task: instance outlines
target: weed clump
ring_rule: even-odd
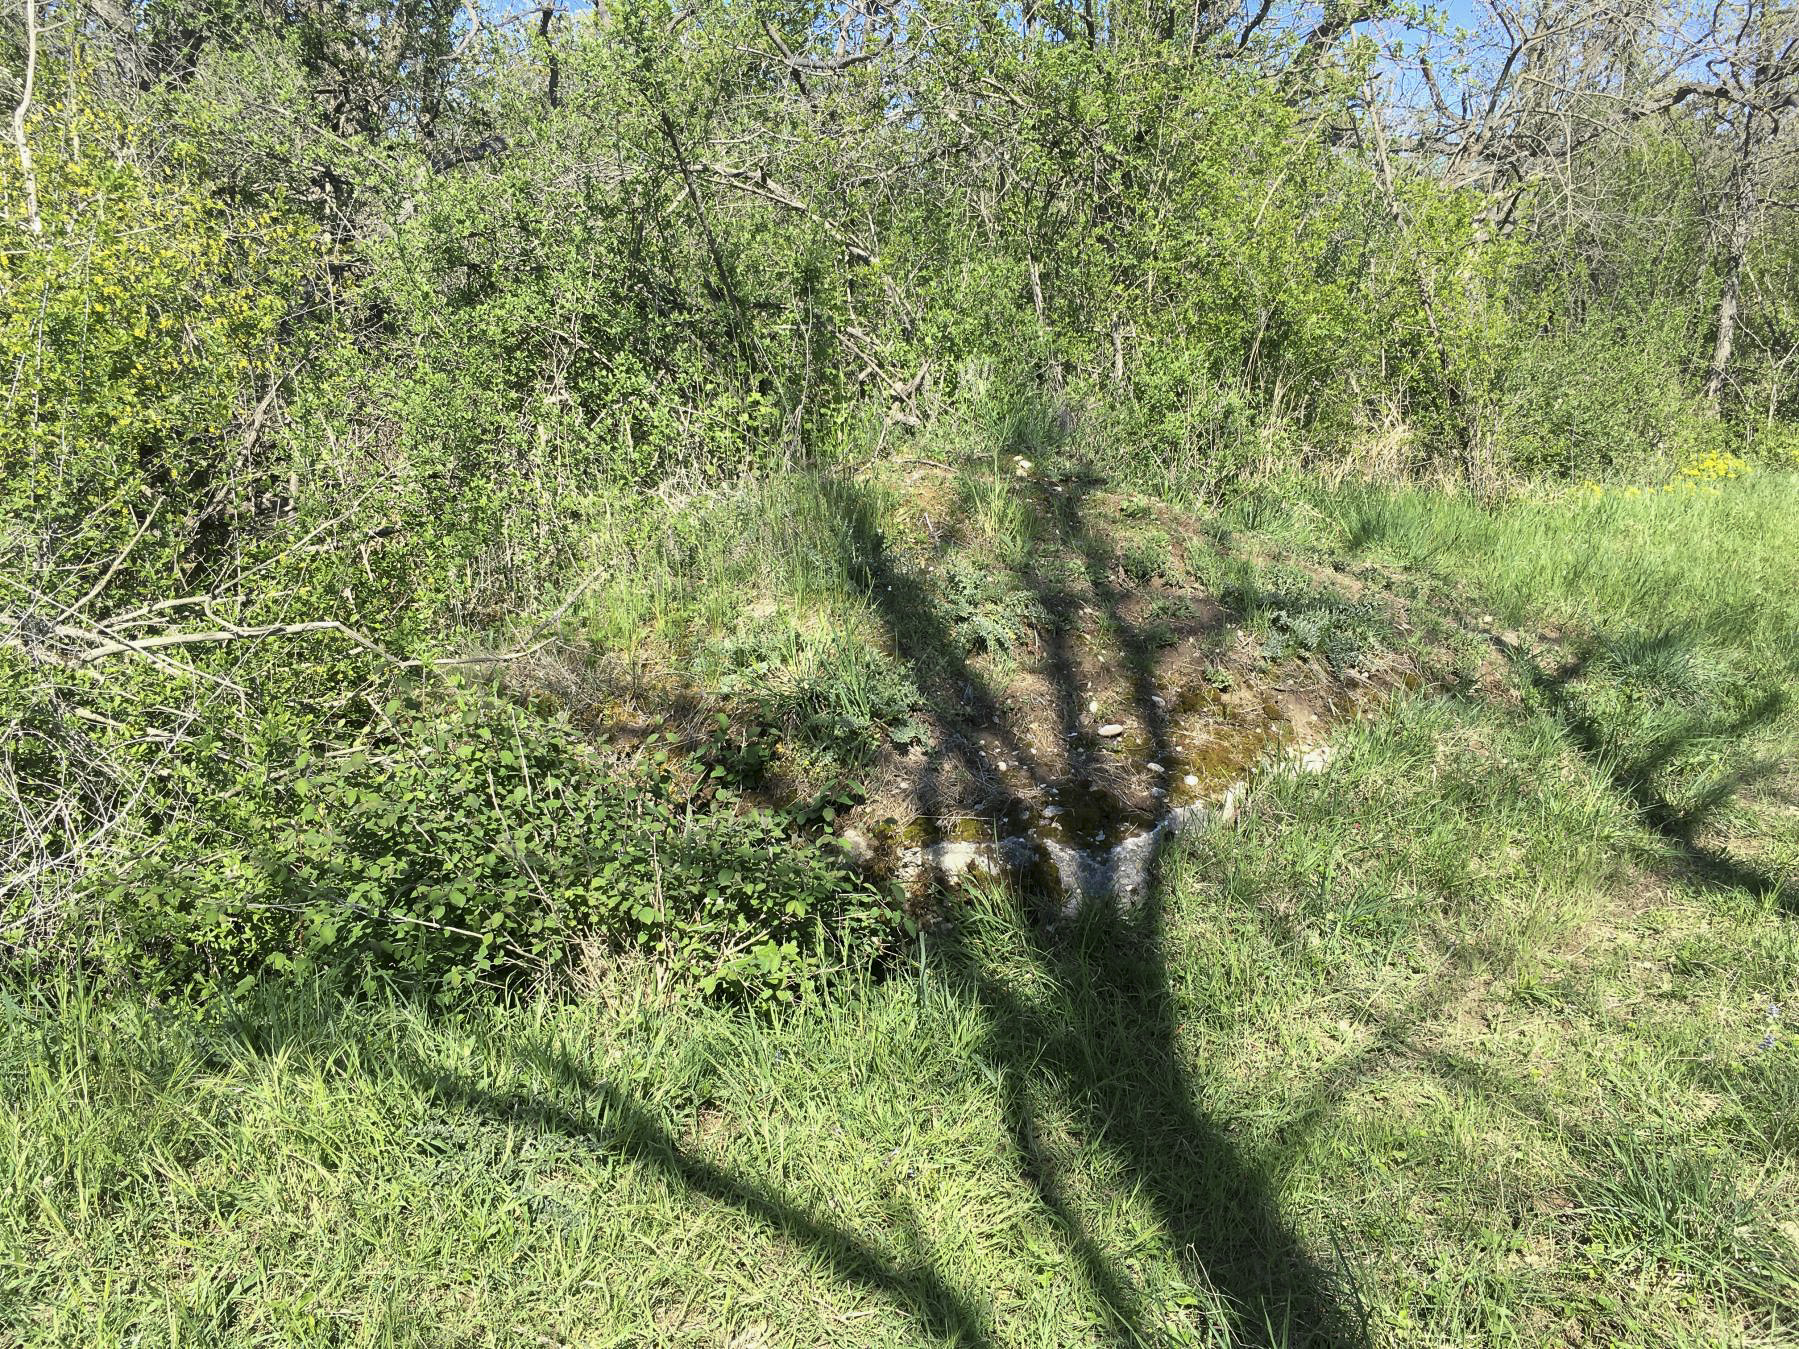
[[[740,1001],[786,1001],[822,971],[879,951],[897,930],[887,895],[852,873],[830,835],[836,812],[827,800],[787,811],[739,810],[738,783],[762,762],[718,753],[696,765],[655,732],[628,761],[599,754],[564,722],[525,717],[479,694],[389,703],[389,734],[345,754],[301,753],[290,778],[268,788],[238,820],[240,841],[199,858],[177,848],[118,870],[98,886],[87,919],[102,930],[91,946],[108,968],[166,993],[224,993],[264,978],[332,973],[412,981],[445,1000],[473,986],[557,975],[587,953],[628,951],[648,960],[667,980]]]

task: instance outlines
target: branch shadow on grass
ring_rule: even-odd
[[[734,1210],[803,1248],[841,1282],[881,1295],[905,1310],[930,1335],[952,1345],[976,1347],[992,1344],[983,1310],[933,1269],[906,1264],[841,1225],[819,1217],[774,1187],[696,1156],[628,1094],[598,1079],[558,1048],[542,1064],[559,1090],[583,1102],[579,1110],[537,1094],[492,1090],[465,1074],[417,1060],[409,1066],[415,1084],[450,1108],[469,1111],[507,1125],[526,1123],[562,1138],[637,1163],[687,1191]]]
[[[1632,803],[1642,820],[1670,850],[1672,876],[1706,890],[1744,893],[1771,900],[1786,914],[1799,914],[1799,895],[1790,878],[1743,862],[1706,838],[1706,825],[1745,789],[1774,775],[1782,765],[1774,758],[1753,758],[1719,768],[1704,785],[1677,802],[1661,784],[1667,771],[1703,745],[1735,743],[1778,720],[1789,707],[1790,695],[1781,688],[1762,688],[1736,710],[1720,712],[1703,707],[1674,717],[1641,746],[1621,745],[1590,707],[1582,685],[1594,667],[1591,659],[1576,660],[1553,671],[1526,657],[1523,673],[1528,685],[1541,695],[1582,756],[1602,770],[1612,785]],[[1683,634],[1672,630],[1610,639],[1604,646],[1611,658],[1635,666],[1676,665],[1692,656],[1695,643]]]
[[[1066,1244],[1068,1280],[1078,1280],[1100,1314],[1100,1334],[1120,1346],[1184,1341],[1194,1333],[1237,1345],[1362,1345],[1369,1335],[1349,1278],[1319,1262],[1280,1212],[1268,1170],[1198,1105],[1199,1089],[1184,1064],[1164,939],[1159,877],[1152,866],[1140,903],[1091,902],[1068,915],[1061,895],[991,884],[935,944],[934,975],[982,1008],[989,1027],[979,1055],[999,1090],[1008,1155]],[[419,1062],[411,1070],[431,1097],[497,1121],[521,1121],[649,1166],[677,1185],[781,1233],[843,1281],[883,1296],[932,1338],[967,1346],[993,1343],[992,1313],[938,1269],[898,1260],[877,1240],[816,1214],[769,1182],[695,1156],[649,1110],[554,1050],[543,1065],[557,1085],[553,1093],[494,1088],[456,1070]],[[841,567],[870,598],[896,655],[914,671],[927,699],[995,737],[1010,758],[1026,761],[1024,736],[919,577],[886,552],[877,504],[853,479],[831,478],[819,483],[843,527]],[[1127,618],[1110,546],[1091,519],[1090,484],[1076,481],[1059,493],[1040,483],[1026,489],[1043,538],[1076,560],[1078,576],[1055,581],[1022,564],[1012,571],[1047,614],[1089,617],[1121,659],[1131,719],[1145,731],[1151,755],[1172,761],[1166,711],[1157,691],[1153,642]],[[1072,620],[1048,623],[1040,656],[1067,761],[1033,767],[1037,779],[1079,777],[1107,750],[1083,721],[1081,634]],[[1146,1287],[1131,1250],[1111,1249],[1086,1218],[1098,1188],[1100,1205],[1142,1204],[1175,1258],[1185,1290]],[[944,774],[982,772],[975,740],[952,734],[914,785],[919,818],[929,823]]]
[[[1159,878],[1153,864],[1140,903],[1088,902],[1070,917],[1059,896],[995,885],[981,902],[1012,906],[995,941],[972,908],[935,947],[938,974],[984,1011],[989,1028],[979,1054],[1000,1091],[1007,1153],[1067,1246],[1067,1280],[1078,1280],[1100,1312],[1099,1334],[1119,1346],[1188,1341],[1193,1334],[1241,1346],[1363,1345],[1369,1333],[1350,1277],[1319,1262],[1281,1212],[1269,1170],[1204,1109],[1183,1057],[1166,947]],[[778,1233],[844,1284],[878,1294],[938,1342],[975,1346],[994,1344],[993,1311],[939,1268],[898,1257],[881,1241],[824,1216],[774,1181],[697,1156],[655,1112],[552,1046],[542,1056],[554,1090],[486,1082],[468,1072],[411,1055],[401,1068],[431,1100],[504,1124],[521,1123],[643,1166],[681,1189]],[[1060,494],[1040,482],[1026,489],[1044,537],[1075,560],[1078,578],[1056,582],[1021,564],[1013,578],[1063,621],[1048,624],[1041,656],[1067,757],[1055,776],[1079,776],[1107,751],[1083,720],[1085,701],[1075,612],[1092,619],[1121,660],[1130,710],[1156,759],[1172,761],[1165,705],[1157,691],[1154,642],[1127,617],[1110,545],[1095,524],[1091,484],[1076,481]],[[896,655],[916,672],[926,698],[985,726],[1021,761],[1024,737],[919,578],[885,551],[876,504],[852,479],[820,480],[842,526],[844,572],[870,596]],[[1145,1207],[1187,1285],[1172,1300],[1139,1276],[1136,1249],[1110,1249],[1087,1220],[1097,1192],[1100,1205]],[[928,818],[940,775],[980,772],[976,743],[952,735],[916,788],[921,818]]]
[[[426,1055],[400,1037],[369,1038],[368,1026],[348,1014],[357,1001],[340,987],[319,984],[305,997],[233,1002],[224,1008],[223,1029],[262,1060],[280,1060],[293,1053],[307,1058],[326,1045],[328,1059],[374,1065],[449,1112],[472,1116],[507,1130],[551,1136],[584,1152],[633,1164],[678,1191],[729,1210],[792,1243],[841,1284],[885,1298],[929,1336],[945,1344],[980,1349],[993,1345],[987,1309],[932,1267],[902,1257],[822,1214],[769,1179],[717,1164],[688,1147],[654,1109],[590,1071],[560,1039],[527,1037],[516,1045],[528,1079],[499,1082]],[[398,1004],[435,1021],[443,1010],[427,999],[407,996]],[[455,1015],[480,1018],[486,1010],[477,1005]]]
[[[1031,908],[1012,929],[1027,933],[1021,968],[1007,969],[973,923],[955,928],[945,951],[950,970],[992,1018],[984,1058],[1001,1084],[1012,1151],[1023,1174],[1063,1232],[1077,1266],[1121,1345],[1159,1342],[1174,1328],[1135,1282],[1122,1253],[1105,1251],[1082,1222],[1057,1157],[1037,1125],[1040,1102],[1073,1121],[1076,1137],[1105,1154],[1117,1173],[1111,1192],[1146,1197],[1194,1292],[1210,1301],[1215,1325],[1231,1344],[1356,1345],[1368,1339],[1349,1281],[1318,1263],[1281,1215],[1266,1174],[1199,1105],[1178,1046],[1175,1001],[1165,960],[1160,878],[1154,858],[1141,901],[1129,907],[1103,899],[1080,906],[1072,924],[1055,921],[1065,907],[1024,890],[1011,898]],[[970,661],[918,578],[888,556],[873,503],[850,479],[823,484],[847,530],[846,568],[875,604],[898,656],[918,672],[927,699],[944,706],[960,700],[977,723],[986,723],[1011,759],[1031,763],[1021,732],[1004,719],[1001,700]],[[1028,569],[1017,569],[1044,612],[1056,616],[1089,611],[1123,658],[1132,719],[1146,732],[1152,758],[1172,763],[1166,701],[1157,692],[1153,644],[1126,616],[1110,547],[1094,524],[1090,482],[1076,479],[1060,491],[1036,483],[1029,499],[1044,540],[1079,560],[1085,600]],[[1040,665],[1051,680],[1058,728],[1069,749],[1062,776],[1078,778],[1101,752],[1081,718],[1083,694],[1072,623],[1050,622]],[[972,777],[982,770],[974,743],[950,737],[940,754]],[[932,820],[937,776],[948,763],[924,774],[914,790],[920,819]]]

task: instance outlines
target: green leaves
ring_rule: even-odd
[[[801,831],[828,826],[857,790],[847,783],[784,815],[709,807],[690,793],[709,776],[660,745],[636,768],[607,765],[564,731],[525,721],[508,704],[472,695],[388,709],[393,738],[356,756],[313,757],[266,812],[249,820],[248,854],[261,885],[221,884],[177,858],[137,867],[111,894],[122,936],[116,962],[152,970],[164,985],[209,989],[261,973],[284,974],[322,967],[394,972],[439,988],[554,974],[586,947],[644,950],[676,981],[737,998],[777,998],[808,982],[824,965],[875,954],[895,931],[887,900]]]

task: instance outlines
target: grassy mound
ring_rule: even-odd
[[[1438,498],[1335,492],[1275,511],[1246,502],[1267,547],[1459,589],[1474,603],[1469,678],[1342,730],[1330,775],[1265,781],[1235,829],[1188,838],[1166,856],[1152,901],[1048,936],[1003,889],[970,892],[953,933],[922,940],[892,978],[836,977],[820,996],[771,1019],[669,997],[648,965],[607,964],[577,997],[456,1009],[292,983],[198,1017],[172,1018],[66,986],[10,997],[1,1045],[1,1333],[31,1343],[1007,1343],[1786,1344],[1799,1326],[1794,995],[1799,982],[1793,611],[1799,484],[1763,477],[1711,498],[1584,498],[1482,510]]]

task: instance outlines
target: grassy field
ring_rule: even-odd
[[[859,974],[772,1020],[661,994],[651,972],[610,966],[575,996],[458,1010],[316,989],[196,1014],[150,1011],[68,986],[8,989],[0,1008],[0,1342],[27,1344],[985,1344],[1778,1345],[1799,1338],[1799,913],[1799,712],[1799,482],[1765,474],[1705,492],[1578,495],[1487,510],[1436,494],[1349,489],[1244,499],[1211,523],[1220,536],[1404,577],[1461,600],[1491,641],[1463,644],[1484,677],[1404,697],[1336,734],[1341,754],[1323,777],[1267,776],[1235,829],[1187,837],[1167,852],[1150,901],[1046,934],[1001,887],[966,893],[955,925],[878,978]],[[1029,529],[995,494],[990,529]],[[633,631],[613,597],[595,615]]]

